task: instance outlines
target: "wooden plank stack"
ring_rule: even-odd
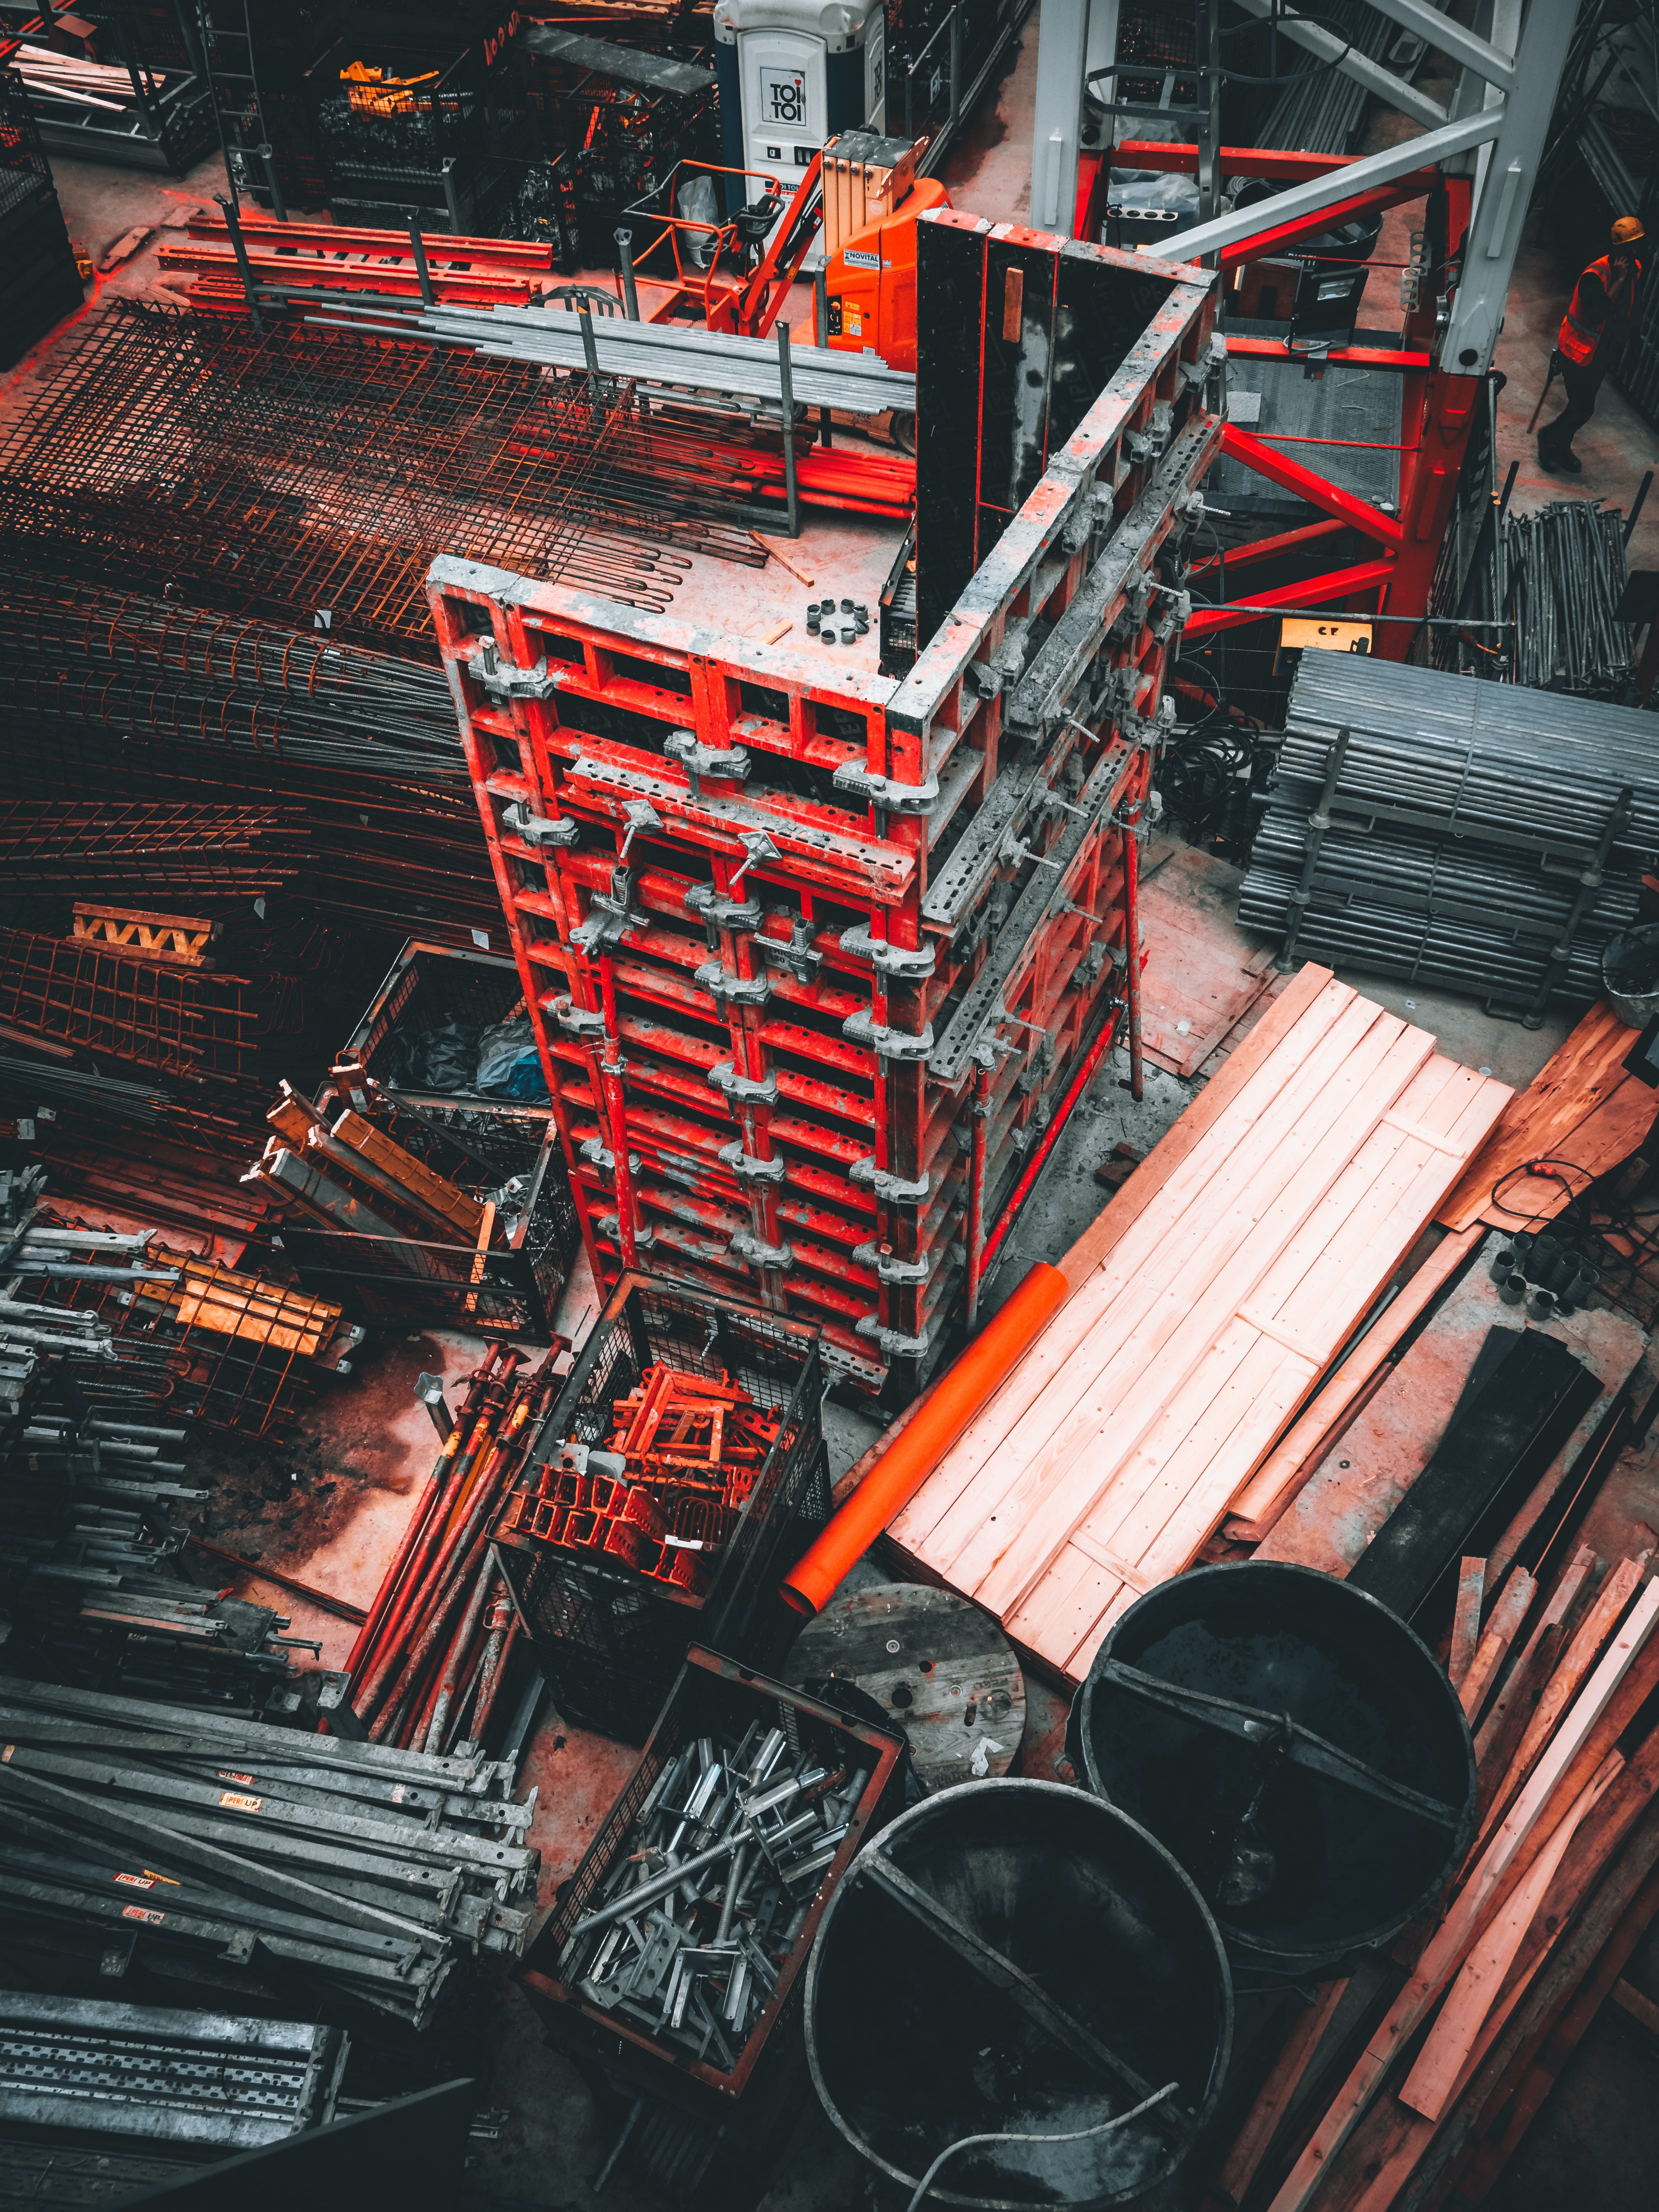
[[[1352,2021],[1334,2021],[1344,1989],[1334,1984],[1292,2032],[1222,2169],[1211,2203],[1261,2205],[1271,2212],[1414,2212],[1480,2203],[1659,1905],[1659,1732],[1648,1704],[1659,1683],[1659,1585],[1647,1579],[1648,1554],[1623,1561],[1605,1574],[1587,1547],[1551,1580],[1515,1567],[1496,1594],[1485,1590],[1485,1561],[1464,1561],[1450,1666],[1476,1735],[1480,1821],[1475,1843],[1433,1918],[1407,1930],[1356,2052]],[[1297,2087],[1313,2080],[1292,2122]]]
[[[1434,1041],[1312,965],[1306,967],[1063,1262],[1073,1293],[1004,1385],[891,1526],[889,1539],[913,1575],[956,1589],[995,1614],[1017,1645],[1048,1670],[1079,1680],[1111,1621],[1144,1591],[1191,1564],[1440,1205],[1511,1094],[1434,1051]]]

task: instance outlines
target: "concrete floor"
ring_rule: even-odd
[[[203,1467],[215,1487],[213,1538],[361,1603],[371,1596],[432,1458],[432,1433],[410,1393],[415,1373],[435,1367],[456,1379],[475,1364],[479,1346],[464,1337],[381,1340],[279,1451],[258,1455],[202,1447]],[[478,2072],[478,2102],[508,2112],[501,2142],[473,2144],[466,2202],[482,2207],[647,2212],[679,2200],[644,2183],[624,2160],[600,2196],[590,2185],[611,2145],[617,2114],[599,2106],[576,2069],[544,2046],[538,2021],[500,1965],[482,1977],[466,2059]],[[1650,2054],[1610,2012],[1598,2023],[1492,2201],[1504,2212],[1541,2212],[1572,2194],[1609,2212],[1650,2203],[1656,2128]],[[1123,1054],[1109,1054],[1053,1154],[988,1290],[994,1308],[1036,1261],[1057,1259],[1105,1202],[1091,1172],[1121,1139],[1148,1150],[1193,1096],[1193,1085],[1149,1069],[1143,1103],[1129,1099]],[[540,1791],[534,1839],[544,1853],[544,1902],[573,1867],[632,1762],[630,1752],[547,1717],[527,1756],[525,1780]],[[999,92],[953,149],[942,173],[957,205],[1001,220],[1026,213],[1038,19],[1035,12]],[[204,205],[224,182],[216,156],[179,181],[64,162],[57,180],[70,229],[99,257],[122,233]],[[1562,1020],[1534,1032],[1489,1019],[1470,1000],[1352,977],[1366,994],[1434,1031],[1446,1051],[1517,1086],[1528,1079],[1566,1030]],[[1501,409],[1504,460],[1522,451],[1522,437],[1571,276],[1539,248],[1523,253],[1498,362],[1510,379]],[[799,2139],[762,2201],[767,2212],[819,2212],[879,2202],[867,2171],[803,2095]],[[770,565],[690,585],[674,611],[754,634],[767,620],[803,617],[806,589]],[[1577,447],[1587,465],[1571,493],[1626,502],[1658,441],[1611,391]],[[869,599],[891,533],[815,523],[811,565]],[[1049,1778],[1061,1772],[1064,1703],[1042,1684],[1028,1683],[1028,1726],[1016,1771]],[[836,1474],[852,1463],[879,1431],[868,1411],[831,1401],[824,1415]],[[0,386],[0,416],[21,403],[73,343],[73,324],[62,326]],[[340,1621],[284,1595],[295,1635],[315,1638],[325,1663],[339,1663],[353,1632]],[[158,289],[154,245],[88,289],[88,301]],[[581,1277],[568,1287],[560,1324],[577,1334],[596,1307],[591,1282]],[[1562,483],[1542,476],[1525,462],[1515,495],[1524,505],[1563,495]],[[1659,1939],[1651,1939],[1630,1970],[1638,1984],[1659,1996]],[[1632,563],[1659,559],[1659,501],[1632,547]],[[1409,216],[1400,216],[1378,247],[1378,264],[1405,259]],[[1366,318],[1383,328],[1390,271],[1379,265]],[[246,1593],[272,1601],[272,1587],[249,1577]]]

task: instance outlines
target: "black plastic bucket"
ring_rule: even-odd
[[[1089,1789],[1142,1823],[1180,1860],[1215,1916],[1235,1959],[1292,1977],[1329,1969],[1387,1942],[1430,1903],[1465,1852],[1472,1833],[1477,1784],[1470,1730],[1444,1671],[1407,1625],[1375,1598],[1330,1577],[1297,1565],[1249,1563],[1196,1570],[1149,1591],[1108,1634],[1076,1703],[1072,1735]]]
[[[807,1969],[805,2024],[809,2064],[819,2097],[836,2129],[880,2171],[913,2191],[943,2154],[968,2138],[1009,2134],[1048,2139],[965,2145],[939,2167],[926,2203],[982,2208],[1172,2203],[1181,2168],[1213,2106],[1227,2064],[1233,2020],[1231,1976],[1216,1923],[1173,1856],[1121,1812],[1075,1789],[1012,1778],[967,1784],[932,1796],[894,1821],[854,1860],[827,1908]]]

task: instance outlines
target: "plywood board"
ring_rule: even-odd
[[[1432,1039],[1317,969],[1306,968],[1063,1263],[1073,1295],[890,1528],[890,1541],[916,1574],[960,1591],[996,1615],[1020,1649],[1068,1680],[1080,1679],[1112,1620],[1144,1589],[1188,1566],[1491,1129],[1510,1091],[1437,1054]]]
[[[1277,980],[1271,944],[1252,950],[1234,920],[1243,871],[1188,845],[1176,843],[1149,854],[1140,894],[1140,936],[1147,955],[1141,990],[1142,1048],[1152,1062],[1183,1078],[1193,1075]]]
[[[1527,1088],[1515,1096],[1493,1132],[1444,1202],[1437,1218],[1449,1229],[1464,1229],[1479,1219],[1516,1231],[1554,1216],[1595,1177],[1630,1156],[1643,1145],[1659,1112],[1659,1094],[1626,1073],[1623,1065],[1638,1036],[1601,1000],[1586,1014]],[[1529,1164],[1544,1161],[1565,1163],[1565,1176],[1535,1176],[1523,1172]]]

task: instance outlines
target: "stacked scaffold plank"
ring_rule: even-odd
[[[1208,371],[1210,296],[1192,272],[1158,269],[1167,298],[974,574],[965,593],[902,683],[842,672],[823,656],[623,609],[583,592],[447,557],[431,569],[433,612],[592,1263],[607,1288],[634,1267],[719,1296],[738,1296],[822,1328],[825,1362],[866,1389],[908,1398],[938,1360],[963,1305],[973,1313],[987,1259],[1112,1035],[1129,1027],[1139,969],[1133,854],[1163,717],[1159,695],[1182,614],[1178,592],[1217,425],[1198,402]],[[939,217],[969,261],[990,250],[967,217]],[[1068,245],[1113,282],[1127,258]],[[1036,263],[1060,242],[1022,232],[1017,248]]]
[[[1110,1623],[1143,1592],[1190,1565],[1425,1225],[1510,1096],[1507,1087],[1437,1054],[1433,1040],[1313,966],[1307,966],[1063,1262],[1073,1291],[1006,1382],[890,1528],[889,1540],[915,1576],[954,1588],[996,1615],[1016,1644],[1051,1671],[1080,1680]]]
[[[1659,1739],[1650,1705],[1659,1679],[1659,1586],[1648,1579],[1646,1553],[1607,1566],[1585,1546],[1553,1576],[1536,1579],[1521,1566],[1488,1587],[1480,1558],[1463,1560],[1449,1664],[1475,1736],[1480,1833],[1435,1916],[1409,1929],[1395,1948],[1388,2007],[1357,2051],[1338,2013],[1346,1984],[1330,1984],[1292,2034],[1218,2175],[1218,2201],[1297,2212],[1481,2203],[1659,1909]]]

